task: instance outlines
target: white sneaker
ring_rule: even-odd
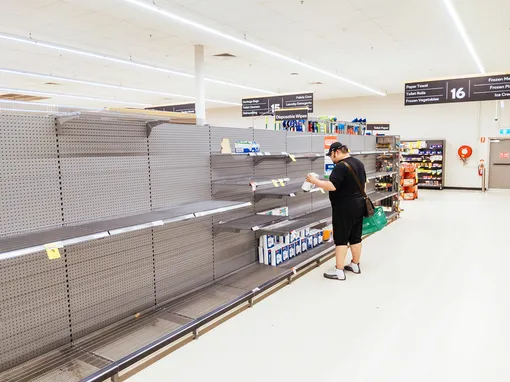
[[[359,264],[356,264],[352,262],[351,263],[343,268],[347,271],[348,271],[352,272],[356,274],[361,274],[361,269]]]
[[[336,266],[329,271],[325,273],[324,272],[324,277],[330,279],[342,281],[346,280],[346,276],[344,270],[337,269]]]

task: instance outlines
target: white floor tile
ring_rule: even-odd
[[[399,221],[365,241],[361,276],[349,274],[346,282],[326,280],[321,275],[331,263],[316,270],[248,310],[131,378],[129,382],[162,381],[221,381],[225,382],[278,381],[334,381],[367,382],[510,381],[510,247],[510,194],[451,191],[429,191],[420,193],[420,199],[402,204],[405,210]]]

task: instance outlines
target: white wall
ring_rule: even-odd
[[[481,185],[477,170],[479,159],[488,160],[488,142],[481,144],[480,137],[498,137],[500,128],[510,128],[510,102],[507,102],[507,107],[499,110],[499,121],[495,123],[496,109],[496,102],[483,102],[418,106],[404,106],[403,95],[392,95],[385,97],[364,97],[344,99],[320,100],[315,102],[315,116],[328,115],[335,116],[342,120],[351,120],[357,117],[367,118],[368,122],[391,122],[391,128],[390,134],[401,135],[402,139],[443,139],[447,141],[446,154],[445,185],[452,187],[480,187]],[[265,128],[265,116],[257,119],[242,118],[240,107],[221,109],[212,109],[208,110],[207,120],[209,124],[219,126]],[[468,145],[473,148],[474,153],[465,166],[458,157],[457,150],[461,145]]]

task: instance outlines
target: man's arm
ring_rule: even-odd
[[[334,185],[331,181],[323,180],[316,179],[316,182],[314,183],[317,187],[321,188],[326,191],[336,191],[336,187]]]

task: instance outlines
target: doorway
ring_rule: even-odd
[[[510,139],[491,139],[490,144],[489,178],[489,189],[510,189]]]

